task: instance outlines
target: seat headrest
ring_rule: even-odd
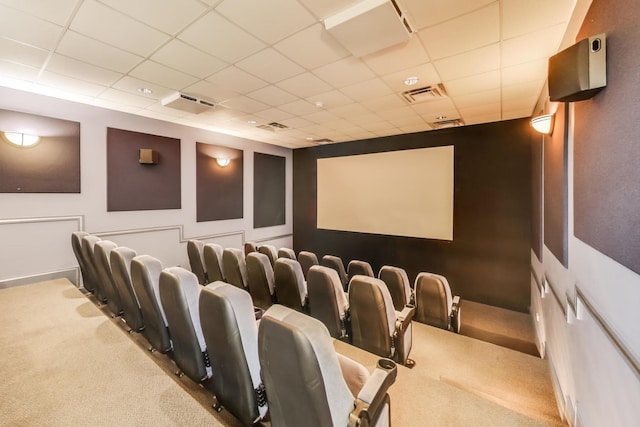
[[[385,312],[387,319],[387,324],[390,336],[393,336],[395,329],[395,325],[397,317],[396,311],[395,311],[392,299],[387,287],[382,280],[372,277],[360,275],[356,275],[351,280],[349,286],[349,294],[355,291],[355,289],[363,286],[371,288],[371,292],[380,294],[384,302],[385,308]]]
[[[198,282],[197,276],[193,273],[181,267],[170,267],[163,270],[161,274],[161,282],[166,283],[173,287],[176,293],[179,297],[183,298],[189,310],[189,314],[202,351],[206,351],[206,345],[200,324],[199,305],[199,297],[202,287]]]
[[[317,281],[323,281],[333,288],[339,312],[341,318],[344,317],[345,309],[348,305],[347,298],[343,290],[343,287],[337,272],[333,269],[325,266],[314,265],[309,269],[307,281],[308,286]]]

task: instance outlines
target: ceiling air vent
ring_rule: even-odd
[[[273,132],[275,132],[283,130],[288,129],[288,126],[275,122],[270,122],[272,123],[255,126],[260,129],[267,130]]]
[[[211,101],[206,100],[190,95],[178,92],[177,92],[161,100],[161,104],[164,106],[195,114],[199,114],[209,110],[215,107],[215,103]]]
[[[452,119],[448,120],[443,120],[431,123],[429,124],[435,129],[442,129],[456,127],[463,126],[464,122],[460,119]]]
[[[410,90],[403,92],[402,91],[402,95],[408,103],[413,104],[435,100],[443,98],[447,96],[446,90],[442,84],[438,84],[436,85],[423,87]]]

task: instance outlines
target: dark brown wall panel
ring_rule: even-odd
[[[284,157],[259,153],[254,153],[254,228],[258,228],[285,224],[286,198],[286,158]]]
[[[542,261],[543,247],[543,168],[543,135],[537,134],[532,136],[532,142],[531,146],[532,152],[532,164],[531,168],[532,174],[532,202],[531,225],[531,246],[539,261]]]
[[[196,176],[197,198],[197,222],[243,218],[243,151],[204,143],[196,143]],[[216,158],[225,158],[230,160],[229,165],[222,167],[217,163]]]
[[[578,36],[579,39],[603,32],[607,33],[607,87],[590,100],[575,103],[574,150],[574,228],[576,237],[636,272],[640,274],[640,166],[640,133],[638,126],[640,122],[640,109],[638,103],[640,92],[640,41],[638,29],[640,18],[640,3],[620,0],[594,0]]]
[[[362,259],[370,262],[375,270],[386,264],[405,268],[411,280],[422,270],[446,275],[454,292],[467,299],[521,311],[528,311],[530,294],[531,208],[531,133],[528,121],[523,119],[504,122],[396,136],[294,150],[294,247],[296,251],[311,250],[320,257],[326,254],[338,255],[346,262],[353,259]],[[320,158],[429,147],[454,144],[454,238],[453,242],[413,238],[323,230],[316,229],[317,192],[316,181],[316,160]]]
[[[107,211],[114,211],[153,210],[160,209],[179,209],[181,205],[180,144],[178,139],[112,128],[107,128]],[[139,149],[152,149],[158,153],[159,161],[157,165],[139,164]]]
[[[5,141],[4,137],[0,135],[0,192],[9,193],[80,193],[80,124],[76,122],[5,110],[0,110],[0,131],[19,131],[40,136],[40,140],[37,145],[25,148],[18,147]]]

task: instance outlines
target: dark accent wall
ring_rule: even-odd
[[[561,103],[555,115],[555,123],[552,135],[544,137],[544,242],[547,247],[564,266],[568,268],[568,227],[567,223],[568,213],[568,191],[567,187],[568,167],[567,163],[568,155],[568,104]]]
[[[286,158],[279,156],[265,154],[255,152],[254,157],[254,211],[253,215],[254,221],[254,228],[258,228],[285,224],[286,200]]]
[[[6,110],[0,110],[0,131],[23,131],[40,136],[40,140],[36,145],[24,148],[15,146],[6,141],[0,135],[0,192],[7,193],[80,193],[81,189],[80,172],[80,123],[36,115]]]
[[[296,251],[309,250],[319,255],[332,254],[340,256],[346,264],[349,260],[358,259],[369,261],[375,270],[386,264],[405,268],[412,282],[421,270],[445,275],[451,284],[453,292],[466,299],[525,312],[529,308],[531,220],[531,144],[532,132],[526,119],[501,122],[435,131],[393,136],[368,140],[294,150],[294,247]],[[454,238],[452,242],[413,238],[323,230],[316,228],[317,195],[316,178],[316,159],[321,158],[429,147],[454,144]]]
[[[197,222],[243,218],[243,151],[204,143],[196,143],[196,174]],[[229,165],[222,167],[217,163],[217,157],[223,157],[230,160]]]
[[[640,141],[638,127],[640,119],[639,97],[640,93],[640,49],[638,26],[640,19],[640,2],[631,2],[594,0],[578,36],[578,40],[604,31],[607,35],[607,86],[592,99],[575,103],[574,148],[574,232],[576,237],[634,271],[640,274]]]
[[[532,177],[532,186],[531,239],[531,246],[539,261],[542,261],[543,247],[543,135],[534,135],[532,138],[531,150],[532,149],[531,165]]]
[[[179,139],[111,128],[107,128],[107,211],[114,211],[153,210],[160,209],[181,209],[180,146]],[[141,148],[152,149],[158,153],[158,165],[139,164],[139,152]]]

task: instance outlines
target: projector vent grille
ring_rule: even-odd
[[[427,86],[406,91],[401,94],[409,104],[413,104],[430,101],[434,100],[441,99],[447,96],[446,90],[442,84],[438,84],[433,86]]]

